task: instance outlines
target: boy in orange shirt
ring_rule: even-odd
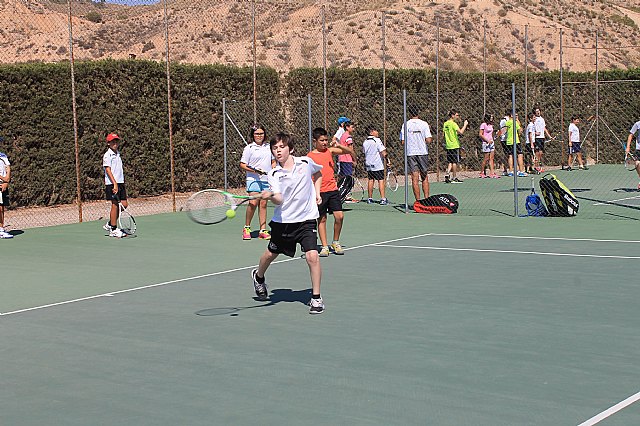
[[[340,196],[334,174],[335,163],[334,162],[334,155],[347,154],[355,156],[353,149],[349,146],[338,145],[330,147],[328,135],[327,131],[323,128],[315,128],[312,134],[315,149],[307,154],[315,163],[323,166],[322,171],[322,182],[320,194],[323,202],[319,205],[318,231],[320,238],[322,247],[319,253],[319,257],[328,257],[330,252],[327,237],[326,223],[328,213],[332,214],[334,218],[334,222],[333,241],[331,247],[335,255],[343,255],[344,251],[341,246],[339,240],[344,218]]]

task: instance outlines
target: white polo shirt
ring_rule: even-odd
[[[574,143],[575,142],[579,143],[580,141],[579,129],[574,123],[570,123],[568,130],[568,131],[570,135],[570,142]]]
[[[11,165],[10,164],[9,160],[6,154],[0,152],[0,176],[4,178],[7,174],[7,167]]]
[[[254,142],[244,147],[240,161],[248,166],[268,172],[271,170],[273,156],[268,142],[259,145]],[[267,178],[266,175],[260,175],[257,173],[251,172],[247,172],[247,184],[257,180],[262,180],[266,182]]]
[[[425,140],[432,137],[429,125],[423,120],[416,118],[412,118],[407,121],[406,125],[408,134],[406,139],[404,136],[404,132],[405,126],[403,125],[400,132],[400,140],[404,140],[407,145],[407,155],[424,155],[428,154],[428,148]]]
[[[535,118],[534,122],[536,133],[536,138],[544,138],[545,136],[545,132],[546,124],[544,119],[540,116],[539,116]]]
[[[630,132],[632,134],[636,137],[636,150],[640,150],[640,121],[639,121],[635,123],[634,124],[631,129]]]
[[[304,156],[300,157],[293,157],[294,161],[294,168],[290,171],[286,170],[278,165],[268,174],[268,182],[274,194],[283,194],[283,203],[275,206],[272,221],[282,223],[297,223],[319,218],[319,214],[318,207],[316,203],[316,194],[312,175],[321,170],[322,166],[317,164],[309,157]]]
[[[105,184],[110,185],[114,183],[110,179],[106,171],[106,167],[110,167],[112,172],[113,176],[118,184],[124,183],[124,177],[123,166],[119,151],[115,152],[109,148],[103,157],[103,161],[102,165],[105,170]]]
[[[382,142],[380,138],[370,136],[363,142],[363,150],[365,157],[365,167],[367,171],[377,171],[384,170],[384,165],[381,154],[386,149]]]

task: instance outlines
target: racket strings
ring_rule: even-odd
[[[196,222],[204,224],[212,224],[220,222],[226,219],[226,211],[235,207],[234,201],[219,192],[213,191],[204,191],[195,194],[189,199],[187,209],[189,216]]]
[[[119,220],[119,224],[122,231],[128,234],[132,234],[135,233],[136,225],[135,221],[131,215],[126,210],[120,211]]]

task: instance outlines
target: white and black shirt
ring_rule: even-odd
[[[365,166],[367,171],[377,171],[384,170],[383,158],[381,154],[386,149],[381,140],[381,139],[373,136],[369,136],[363,143],[363,150],[365,157]]]
[[[424,121],[418,118],[412,118],[406,122],[407,132],[407,137],[405,138],[404,134],[405,126],[402,127],[400,133],[400,140],[405,141],[407,149],[407,155],[424,155],[428,154],[428,148],[425,140],[432,137],[429,125]]]
[[[124,179],[123,164],[120,155],[119,151],[115,152],[109,148],[103,157],[103,167],[105,170],[105,184],[110,185],[114,183],[110,179],[106,171],[106,167],[110,167],[113,176],[118,184],[124,183]]]
[[[312,176],[317,172],[321,170],[322,166],[314,162],[311,158],[305,156],[301,157],[293,157],[294,161],[294,166],[292,170],[286,170],[278,165],[268,174],[268,182],[274,194],[282,194],[283,198],[282,204],[275,206],[274,213],[272,221],[282,223],[298,223],[313,219],[317,219],[319,216],[318,207],[316,203],[316,193]]]

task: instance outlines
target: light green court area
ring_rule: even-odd
[[[147,425],[204,424],[271,425],[316,423],[350,425],[428,424],[447,425],[579,424],[640,391],[637,358],[640,348],[637,303],[640,291],[634,278],[640,244],[633,231],[636,221],[403,214],[391,209],[347,211],[343,238],[347,254],[323,259],[323,295],[328,310],[320,316],[307,314],[310,285],[306,262],[299,257],[274,264],[267,274],[271,296],[268,302],[255,301],[249,272],[267,245],[263,240],[241,241],[242,220],[236,219],[212,226],[194,225],[182,213],[138,217],[138,237],[119,240],[106,237],[99,222],[26,230],[12,240],[0,241],[3,268],[0,329],[3,384],[0,388],[1,424],[126,424]],[[608,414],[602,425],[640,424],[638,403]]]

